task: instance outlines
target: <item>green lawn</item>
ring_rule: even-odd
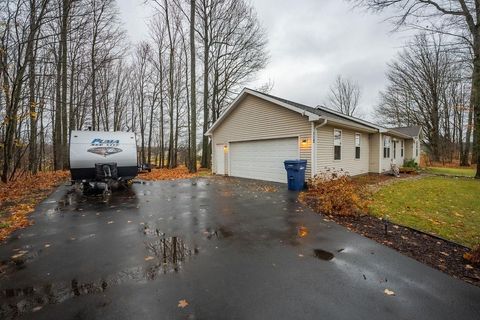
[[[429,167],[424,170],[428,173],[437,174],[448,175],[459,176],[474,177],[475,175],[475,169],[471,168],[459,168],[439,167]]]
[[[381,217],[387,216],[390,221],[440,236],[470,247],[480,244],[480,181],[472,179],[443,177],[428,177],[420,179],[400,181],[381,188],[374,196],[373,203],[370,208],[373,215]]]

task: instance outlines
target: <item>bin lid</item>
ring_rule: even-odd
[[[286,160],[285,159],[284,164],[306,164],[307,162],[307,160],[300,159],[297,159],[293,160]]]

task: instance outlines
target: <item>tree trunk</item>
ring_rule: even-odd
[[[204,51],[203,62],[204,66],[203,93],[203,126],[202,147],[202,151],[201,168],[210,168],[210,161],[209,138],[204,134],[208,131],[209,115],[208,99],[209,89],[209,83],[208,85],[209,77],[209,43],[208,20],[208,16],[205,11],[204,20],[204,34],[203,38],[204,44]]]
[[[189,171],[192,173],[197,171],[196,160],[196,70],[195,59],[196,61],[195,38],[195,0],[191,0],[190,3],[190,49],[191,74],[190,79],[191,83],[190,94],[191,92],[190,105],[190,135],[189,158]]]
[[[475,178],[480,180],[480,115],[480,41],[480,35],[476,37],[474,45],[475,50],[475,54],[473,62],[473,71],[472,82],[473,110],[475,119],[474,122],[474,143],[473,148],[475,151],[477,167]]]
[[[62,133],[62,117],[61,94],[61,87],[62,77],[61,66],[62,68],[61,58],[63,50],[62,49],[62,43],[60,41],[57,55],[56,68],[55,96],[55,101],[54,134],[53,132],[54,140],[53,142],[54,146],[54,170],[59,170],[63,168]]]
[[[473,107],[474,103],[473,98],[473,87],[472,85],[471,94],[471,100],[469,108],[467,123],[467,128],[465,142],[465,146],[464,146],[460,161],[460,165],[463,166],[469,166],[470,144],[471,146],[471,136],[473,125]],[[460,130],[462,130],[461,127]]]
[[[29,108],[30,126],[29,149],[29,161],[28,168],[34,175],[37,171],[37,118],[37,105],[35,91],[35,85],[36,81],[35,72],[35,57],[33,53],[29,58]],[[32,14],[32,16],[30,20],[34,19]]]
[[[67,71],[67,41],[68,23],[70,7],[70,0],[63,0],[62,17],[62,22],[60,35],[61,47],[62,48],[61,53],[62,53],[61,58],[62,79],[61,112],[61,119],[62,117],[61,126],[61,132],[62,142],[61,146],[62,158],[62,169],[66,170],[69,166],[68,147],[68,133],[67,110],[67,82],[68,78]]]

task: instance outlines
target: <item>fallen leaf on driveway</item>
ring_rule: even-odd
[[[107,224],[113,224],[115,222],[113,221],[108,221]]]
[[[152,256],[147,256],[147,258],[146,256],[144,260],[147,261],[153,260],[155,258]]]
[[[180,308],[184,308],[188,306],[190,304],[184,299],[180,300],[179,299],[178,307]]]
[[[473,270],[473,266],[472,266],[468,264],[466,266],[465,264],[465,269],[471,270],[472,268]]]
[[[303,226],[299,226],[297,232],[299,237],[303,238],[307,236],[309,231],[307,230],[309,229]]]
[[[25,254],[23,253],[18,253],[20,254],[16,254],[12,256],[11,255],[11,259],[16,259],[21,257]]]
[[[127,223],[131,223],[133,221],[128,220]]]
[[[43,246],[46,248],[50,247],[50,243],[49,245],[48,243]]]
[[[395,295],[395,292],[388,289],[385,289],[384,292],[386,295],[393,296]]]
[[[304,257],[304,255],[302,254],[297,255],[300,257]]]

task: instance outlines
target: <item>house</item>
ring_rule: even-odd
[[[405,159],[415,159],[418,164],[420,152],[420,143],[421,127],[415,127],[388,129],[357,118],[348,116],[324,107],[311,107],[249,89],[245,88],[206,133],[212,140],[212,169],[215,174],[279,182],[287,182],[283,161],[289,159],[307,159],[306,177],[312,177],[316,174],[329,168],[342,169],[353,175],[357,175],[390,171],[392,162],[402,166]]]

